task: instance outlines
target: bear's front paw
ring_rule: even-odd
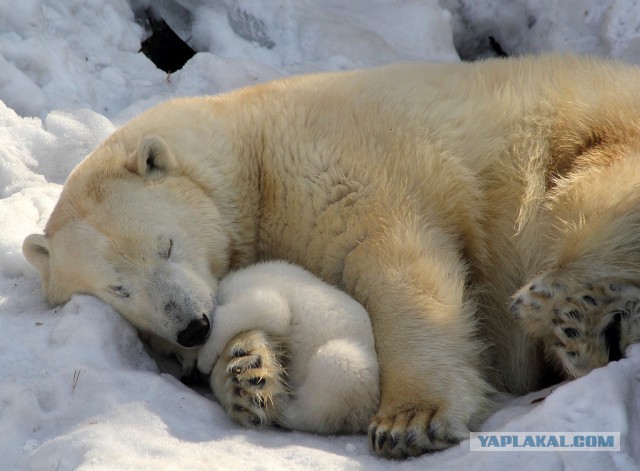
[[[443,410],[433,406],[425,405],[421,406],[399,408],[388,413],[378,413],[372,420],[369,426],[368,433],[372,450],[378,455],[387,458],[398,459],[410,456],[418,456],[426,452],[441,450],[457,444],[463,439],[468,438],[469,431],[465,426],[455,425],[446,416]]]
[[[213,369],[211,383],[214,393],[229,415],[238,422],[249,427],[267,426],[278,422],[279,414],[283,403],[289,396],[285,381],[285,372],[282,348],[261,331],[250,331],[238,335],[229,342]]]
[[[559,361],[565,371],[572,377],[580,377],[594,369],[605,365],[610,361],[619,360],[627,346],[640,340],[640,288],[633,284],[623,280],[609,279],[587,284],[582,289],[572,293],[567,293],[564,287],[548,289],[550,284],[540,277],[516,293],[511,309],[527,331],[532,335],[542,339],[548,353]]]

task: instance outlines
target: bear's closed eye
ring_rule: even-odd
[[[160,247],[158,251],[158,256],[162,258],[163,259],[168,260],[171,256],[173,248],[173,239],[169,239],[167,242],[166,238],[163,242],[162,240]]]
[[[122,286],[118,285],[111,285],[110,287],[109,285],[109,290],[115,295],[119,297],[126,298],[130,296],[129,292]]]

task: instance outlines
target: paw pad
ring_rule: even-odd
[[[600,282],[584,285],[583,289],[569,294],[565,284],[558,281],[558,273],[541,275],[517,292],[511,305],[511,311],[527,332],[534,337],[541,338],[547,346],[547,351],[558,359],[569,374],[575,377],[581,376],[596,368],[621,358],[625,347],[635,341],[640,341],[640,289],[633,284],[619,280],[604,280]]]
[[[222,385],[223,392],[217,395],[229,414],[234,420],[248,427],[267,426],[277,422],[279,405],[288,395],[284,379],[285,371],[280,358],[281,350],[261,332],[252,331],[240,335],[231,342],[232,346],[227,348],[214,368],[214,383]]]

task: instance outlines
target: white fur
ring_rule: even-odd
[[[370,416],[374,414],[379,402],[379,375],[372,330],[368,315],[362,306],[343,292],[323,282],[302,268],[283,262],[269,262],[255,265],[230,274],[219,283],[218,306],[215,312],[212,333],[198,355],[198,368],[209,375],[226,345],[237,335],[243,332],[256,329],[282,341],[287,351],[287,382],[292,397],[279,410],[279,424],[288,428],[321,433],[334,433],[347,430],[365,430]]]
[[[375,69],[289,78],[214,97],[180,98],[151,108],[119,129],[72,172],[43,234],[25,239],[24,254],[41,271],[45,293],[52,303],[62,303],[78,292],[93,294],[111,303],[138,328],[186,346],[202,343],[205,335],[189,336],[190,326],[207,319],[218,281],[230,271],[262,260],[287,259],[346,291],[368,310],[374,334],[380,373],[380,405],[369,425],[374,452],[394,458],[445,448],[468,437],[468,433],[491,408],[490,394],[497,389],[519,394],[539,387],[558,362],[554,356],[567,354],[578,360],[564,372],[572,376],[579,365],[597,366],[604,360],[589,358],[599,337],[621,347],[636,340],[634,322],[603,309],[585,309],[594,322],[555,325],[553,304],[516,295],[514,312],[508,308],[512,293],[548,293],[529,282],[539,275],[564,301],[605,280],[620,279],[634,287],[640,277],[640,68],[565,55],[453,64],[403,64]],[[241,364],[246,371],[259,356],[273,398],[282,396],[277,353],[267,336],[254,331],[240,335],[255,354]],[[123,299],[112,286],[124,286],[131,295]],[[575,350],[565,341],[581,339]],[[174,243],[169,257],[167,241]]]

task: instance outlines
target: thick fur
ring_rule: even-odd
[[[602,295],[595,302],[625,307],[624,299],[613,300],[599,283],[614,279],[627,294],[640,279],[640,72],[633,67],[564,55],[462,64],[404,64],[377,69],[291,78],[216,97],[173,100],[147,111],[113,134],[71,174],[43,236],[29,236],[24,245],[25,254],[42,272],[45,293],[52,302],[65,302],[73,292],[92,293],[110,302],[137,326],[174,341],[192,322],[204,319],[218,279],[230,270],[264,258],[287,258],[347,292],[366,307],[372,322],[380,370],[380,407],[370,423],[371,447],[381,456],[400,457],[445,447],[467,437],[468,429],[490,409],[488,397],[496,388],[520,394],[539,386],[547,367],[563,367],[569,377],[575,374],[558,355],[569,353],[563,345],[569,338],[592,344],[603,338],[623,346],[637,338],[634,308],[616,317],[606,309],[581,311],[598,318],[574,327],[539,326],[539,321],[554,323],[555,302],[593,288]],[[109,286],[127,289],[130,297],[122,297]],[[175,304],[168,322],[162,307]],[[579,362],[596,367],[608,359]],[[602,349],[580,348],[585,355]],[[167,258],[167,240],[174,245]],[[618,318],[617,327],[606,322]]]
[[[212,331],[207,341],[200,350],[197,361],[200,372],[209,375],[216,367],[216,373],[211,376],[211,386],[216,396],[231,416],[247,426],[276,424],[287,428],[326,434],[363,432],[367,430],[369,418],[375,413],[379,403],[379,375],[372,330],[368,315],[363,307],[346,294],[328,285],[301,268],[281,261],[254,265],[228,275],[220,281]],[[266,345],[279,346],[280,356],[276,348],[268,348],[265,353],[258,350]]]

